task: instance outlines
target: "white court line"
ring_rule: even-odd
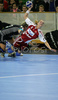
[[[44,76],[51,75],[58,75],[58,73],[48,73],[46,74],[32,74],[22,75],[10,76],[6,76],[0,77],[0,79],[3,78],[11,78],[22,77],[34,76],[42,76],[46,75]]]

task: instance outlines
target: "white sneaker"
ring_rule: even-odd
[[[22,52],[21,54],[20,52],[20,56],[23,56]]]

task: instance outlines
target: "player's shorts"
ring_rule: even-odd
[[[17,47],[18,48],[23,46],[27,46],[27,42],[26,44],[21,37],[20,35],[19,37],[15,39],[14,44],[13,42],[14,47]]]
[[[8,36],[8,35],[4,37],[4,40],[11,40],[13,36]]]

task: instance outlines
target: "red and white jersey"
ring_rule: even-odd
[[[23,41],[27,43],[31,41],[32,39],[36,39],[37,38],[39,34],[38,31],[34,25],[30,25],[26,31],[24,32],[23,33],[21,37],[22,37]]]
[[[46,41],[42,32],[40,29],[36,29],[36,25],[28,18],[24,21],[28,24],[28,27],[26,31],[22,33],[22,35],[15,40],[14,44],[18,43],[22,43],[20,42],[20,38],[21,36],[21,40],[25,42],[23,43],[27,43],[27,44],[34,39],[38,38],[39,36],[39,40],[43,42],[47,42]]]
[[[44,36],[41,30],[40,29],[36,29],[36,26],[28,17],[25,21],[28,25],[29,26],[27,30],[22,34],[22,38],[24,42],[28,43],[33,39],[35,39],[39,37],[40,41],[45,42],[47,41],[44,39]]]

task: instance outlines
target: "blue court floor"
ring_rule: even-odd
[[[7,57],[3,58],[0,57],[0,100],[58,100],[58,55],[54,55],[38,54],[25,54],[22,56],[18,56],[15,58],[8,57],[7,54],[5,56]]]

